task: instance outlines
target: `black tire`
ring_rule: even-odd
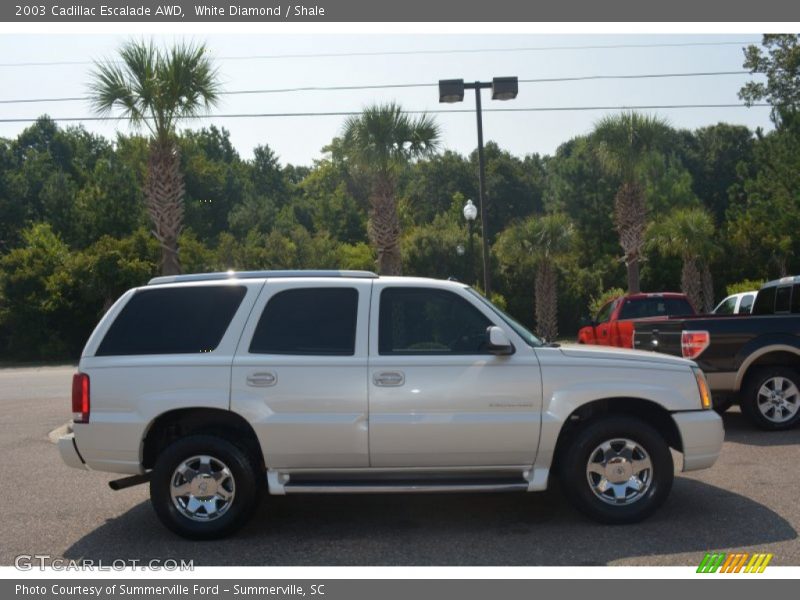
[[[151,475],[150,486],[151,503],[158,517],[167,528],[183,537],[197,540],[222,538],[240,529],[252,516],[261,498],[266,482],[259,474],[258,462],[247,451],[228,440],[215,435],[199,434],[179,439],[167,447],[158,457]],[[183,514],[171,496],[172,480],[178,466],[192,457],[208,456],[227,467],[231,474],[225,484],[235,490],[230,504],[224,502],[224,512],[220,509],[220,516],[207,520],[195,520]]]
[[[727,396],[720,396],[714,395],[712,398],[713,408],[719,415],[723,415],[725,413],[731,408],[734,403],[734,397],[729,395]]]
[[[777,415],[776,410],[768,411],[766,415],[759,407],[760,389],[776,378],[781,378],[791,383],[795,390],[800,390],[800,374],[794,369],[782,366],[770,366],[768,367],[761,367],[749,374],[741,392],[740,401],[741,410],[747,419],[759,428],[770,431],[786,430],[796,426],[800,421],[800,410],[796,410],[793,416],[788,416],[783,420],[768,415]],[[800,403],[800,397],[794,393],[792,404]],[[762,401],[766,399],[762,395]]]
[[[674,479],[674,466],[668,444],[652,426],[637,418],[613,414],[588,423],[575,433],[559,460],[558,469],[560,482],[567,498],[576,508],[592,519],[605,524],[626,524],[639,522],[652,514],[667,498]],[[592,476],[602,480],[602,476],[587,473],[587,467],[597,448],[605,442],[619,439],[630,440],[649,455],[651,467],[647,476],[641,478],[649,482],[645,490],[628,504],[613,504],[600,498],[595,492],[589,481]]]

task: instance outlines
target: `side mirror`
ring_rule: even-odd
[[[500,327],[494,326],[487,327],[488,348],[489,352],[496,355],[509,355],[514,353],[515,349],[512,343],[505,332]]]

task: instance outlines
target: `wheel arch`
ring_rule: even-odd
[[[236,412],[223,409],[203,407],[191,407],[171,410],[160,414],[150,422],[143,437],[141,449],[141,464],[146,469],[152,469],[159,454],[172,442],[188,435],[205,433],[220,436],[250,452],[257,460],[260,467],[264,467],[264,458],[258,438],[250,423]]]
[[[752,374],[756,368],[766,366],[788,366],[796,369],[800,368],[800,348],[787,344],[770,344],[759,349],[749,354],[737,371],[734,390],[738,392],[743,388],[748,376]]]
[[[612,415],[628,416],[638,418],[655,428],[662,436],[668,445],[678,451],[683,453],[683,444],[680,432],[669,411],[661,405],[654,401],[642,398],[628,396],[604,398],[585,403],[575,408],[563,423],[560,429],[556,440],[551,463],[551,469],[555,469],[562,454],[572,438],[582,427],[601,418]]]

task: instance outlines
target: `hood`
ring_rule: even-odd
[[[661,353],[604,346],[567,344],[560,347],[561,352],[566,356],[581,359],[594,359],[619,360],[665,364],[679,366],[697,366],[694,362],[690,360]]]

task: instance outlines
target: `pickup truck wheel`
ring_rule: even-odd
[[[674,466],[668,445],[655,429],[639,419],[623,416],[612,416],[590,423],[576,433],[560,462],[560,480],[567,497],[576,507],[592,519],[609,524],[622,524],[640,522],[654,512],[668,496],[674,478]]]
[[[720,396],[714,395],[712,399],[713,409],[715,411],[719,414],[722,415],[730,409],[734,403],[733,397],[729,396]]]
[[[791,428],[800,422],[800,374],[792,368],[778,366],[759,369],[749,377],[743,389],[740,403],[743,414],[755,425],[766,430],[782,430]]]
[[[261,483],[258,479],[254,461],[246,452],[226,439],[212,435],[192,435],[174,442],[159,455],[151,476],[150,491],[152,504],[159,519],[173,532],[190,539],[213,539],[227,536],[243,526],[252,515],[260,498]]]

